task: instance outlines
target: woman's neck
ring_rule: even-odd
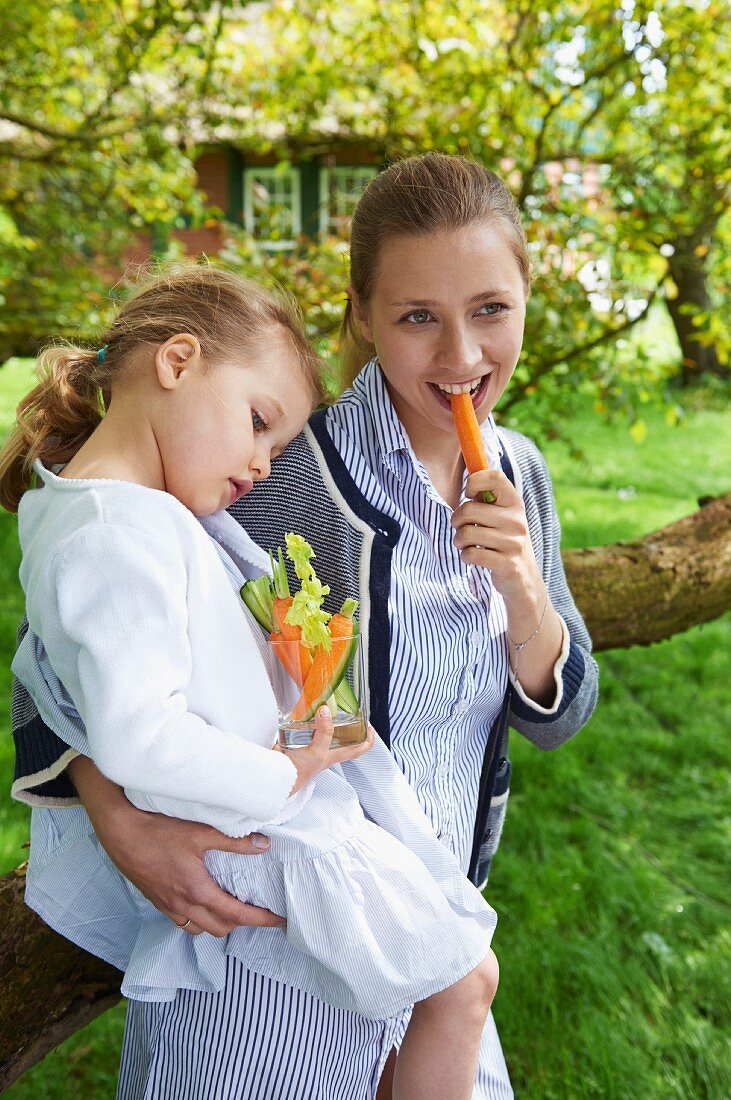
[[[429,437],[415,438],[409,437],[413,451],[426,470],[436,490],[449,506],[454,509],[458,506],[462,491],[464,472],[464,461],[456,440],[448,436],[443,437],[435,432]]]

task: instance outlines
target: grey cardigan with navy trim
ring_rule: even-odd
[[[295,530],[315,545],[319,573],[329,582],[328,610],[337,610],[347,596],[354,596],[360,600],[359,618],[367,660],[371,722],[385,742],[390,743],[389,690],[390,686],[388,602],[392,551],[400,535],[399,523],[374,508],[358,490],[326,428],[324,409],[314,414],[307,428],[274,463],[271,476],[233,506],[232,514],[264,549],[281,545],[286,531]],[[499,838],[510,775],[507,753],[507,728],[512,725],[542,749],[553,749],[574,735],[590,717],[596,701],[598,676],[588,634],[568,590],[560,555],[560,531],[548,472],[538,449],[524,436],[499,428],[504,453],[503,469],[523,495],[534,552],[554,605],[568,626],[571,646],[562,671],[562,701],[554,713],[546,714],[527,705],[509,684],[499,719],[492,729],[482,767],[469,874],[473,882],[482,884]],[[15,682],[13,696],[13,730],[16,747],[15,797],[37,805],[61,805],[79,801],[65,770],[69,757],[68,746],[43,723],[23,686]]]

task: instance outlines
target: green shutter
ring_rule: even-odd
[[[169,246],[171,233],[171,228],[169,224],[157,221],[150,226],[150,241],[153,261],[159,261],[164,260],[167,254]]]
[[[300,172],[301,220],[302,231],[304,235],[312,239],[317,239],[319,228],[319,161],[315,160],[303,161],[299,166]]]
[[[227,150],[228,168],[228,208],[226,212],[226,217],[228,221],[241,225],[243,224],[243,180],[244,158],[240,150],[230,146]]]

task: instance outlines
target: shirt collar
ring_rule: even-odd
[[[407,434],[393,406],[378,359],[374,357],[364,367],[355,380],[353,388],[369,410],[372,420],[375,438],[381,452],[382,461],[396,472],[395,455],[399,452],[408,452],[410,445]]]

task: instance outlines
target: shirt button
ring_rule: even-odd
[[[449,766],[446,764],[440,764],[436,769],[436,775],[441,778],[447,776],[449,772]]]
[[[464,714],[468,710],[469,704],[464,700],[459,700],[454,708],[455,714],[460,715]]]
[[[483,635],[478,631],[473,631],[470,636],[470,640],[473,646],[477,647],[481,647],[483,643]]]

